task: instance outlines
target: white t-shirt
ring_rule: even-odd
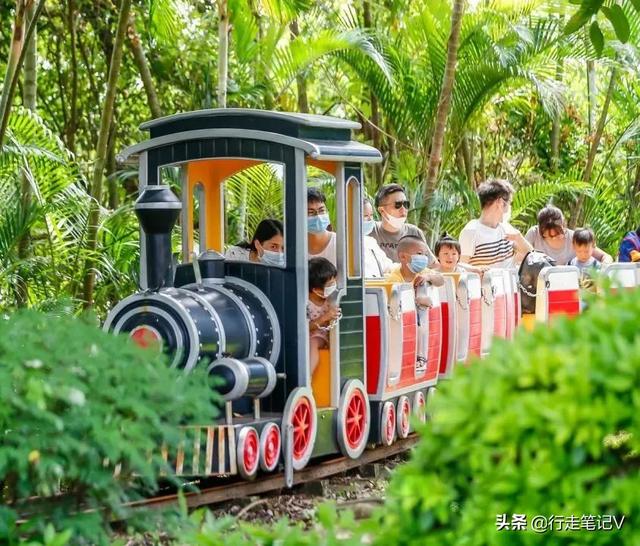
[[[337,238],[335,232],[330,232],[330,239],[327,245],[320,253],[316,254],[309,254],[310,258],[322,257],[328,260],[335,266],[337,263],[337,259],[336,242]]]
[[[390,270],[394,263],[385,253],[380,247],[375,239],[370,236],[363,236],[364,258],[364,274],[365,278],[378,278],[382,277]]]
[[[481,223],[477,218],[467,223],[460,234],[459,240],[461,247],[461,256],[470,256],[469,263],[475,267],[505,268],[514,267],[514,244],[506,238],[506,234],[518,231],[508,224],[502,223],[493,228]]]

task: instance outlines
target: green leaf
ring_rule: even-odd
[[[598,56],[602,55],[602,51],[604,46],[604,38],[597,21],[593,21],[589,29],[589,33],[591,41]]]
[[[631,3],[636,10],[636,11],[640,12],[640,0],[630,0],[631,2]]]
[[[589,16],[584,13],[582,9],[581,9],[572,16],[567,23],[564,29],[564,34],[569,35],[574,33],[585,25],[589,18]]]
[[[630,27],[626,16],[622,8],[616,4],[609,8],[605,6],[601,8],[603,13],[611,23],[613,27],[617,37],[622,43],[626,43],[629,39],[630,35]]]

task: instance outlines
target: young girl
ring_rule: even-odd
[[[307,307],[307,313],[309,321],[310,339],[310,363],[312,376],[318,362],[320,349],[328,348],[329,332],[328,326],[334,321],[340,318],[341,314],[339,307],[330,303],[329,299],[337,289],[337,269],[327,258],[318,257],[309,259],[309,299]]]
[[[459,242],[454,238],[444,233],[435,246],[435,254],[438,259],[438,263],[431,268],[442,273],[455,273],[470,272],[482,274],[482,269],[465,264],[460,264],[461,247]]]

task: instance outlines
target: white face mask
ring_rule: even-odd
[[[389,215],[385,212],[383,216],[386,221],[394,230],[399,231],[404,225],[406,223],[407,217],[395,217]]]
[[[504,223],[508,223],[510,221],[511,217],[511,208],[510,205],[508,209],[504,211],[502,218],[502,222]]]
[[[323,292],[323,296],[325,299],[330,297],[337,289],[337,285],[334,283],[335,284],[326,285],[324,288]]]

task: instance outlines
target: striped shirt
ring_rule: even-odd
[[[460,234],[459,240],[461,247],[461,256],[468,256],[470,264],[477,267],[502,268],[514,267],[514,244],[506,238],[507,233],[515,229],[507,224],[499,224],[495,229],[483,224],[478,220],[472,220],[465,226]]]

